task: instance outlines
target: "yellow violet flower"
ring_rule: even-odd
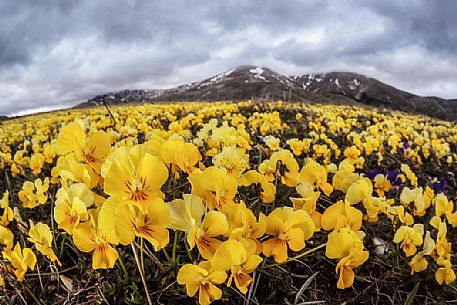
[[[430,233],[431,232],[427,231],[424,238],[423,246],[423,250],[415,254],[412,259],[408,264],[410,265],[411,269],[411,275],[412,275],[417,272],[420,272],[426,270],[428,263],[425,257],[431,255],[433,251],[435,248],[435,243],[433,239],[431,238]]]
[[[0,209],[4,209],[0,217],[0,225],[5,226],[5,227],[12,221],[14,217],[13,210],[9,205],[9,193],[10,192],[6,191],[3,196],[3,197],[0,201]]]
[[[37,260],[35,255],[30,248],[23,248],[22,250],[18,242],[16,244],[13,250],[6,250],[2,253],[5,260],[9,261],[14,269],[14,273],[18,281],[22,281],[28,269],[34,270]]]
[[[268,162],[268,167],[270,172],[277,174],[281,177],[281,182],[286,185],[290,187],[295,187],[298,183],[299,170],[299,166],[292,153],[288,150],[281,150],[272,154]]]
[[[258,239],[264,236],[266,229],[266,217],[263,213],[259,213],[258,220],[250,209],[242,202],[242,203],[236,205],[231,209],[226,212],[227,221],[229,225],[229,229],[226,235],[231,239],[238,240],[248,244],[250,248],[254,249],[255,254],[258,254],[262,252],[262,243]]]
[[[353,145],[354,146],[348,147],[346,148],[343,153],[344,155],[351,164],[355,164],[357,159],[360,155],[361,154],[357,147]]]
[[[245,173],[241,176],[239,181],[239,185],[244,186],[249,186],[252,184],[259,184],[262,190],[260,196],[263,203],[272,203],[275,199],[276,192],[276,188],[274,184],[270,182],[268,182],[264,175],[255,170],[250,170]]]
[[[13,246],[14,236],[12,232],[7,228],[1,225],[0,226],[0,244],[5,246],[5,249],[11,249]]]
[[[297,192],[303,197],[297,198],[290,197],[289,199],[292,201],[294,209],[302,209],[306,211],[310,215],[314,222],[315,226],[315,231],[319,231],[321,227],[321,220],[322,214],[316,211],[317,205],[317,201],[320,196],[320,192],[314,190],[314,186],[308,183],[300,183],[296,188]]]
[[[137,205],[145,213],[147,213],[149,202],[157,198],[163,198],[164,194],[160,191],[162,186],[168,178],[168,169],[159,158],[153,156],[149,153],[144,145],[137,145],[131,148],[123,147],[119,148],[117,152],[118,156],[111,164],[104,175],[104,190],[106,194],[124,201],[128,201]]]
[[[94,252],[92,256],[92,269],[105,269],[112,268],[118,258],[118,251],[110,245],[119,243],[114,233],[115,232],[106,232],[97,222],[97,217],[92,214],[89,220],[78,225],[73,231],[73,242],[80,251],[85,252]]]
[[[357,233],[347,228],[343,228],[339,230],[331,232],[328,236],[328,240],[326,246],[326,257],[333,259],[339,259],[336,269],[336,272],[340,275],[337,284],[337,288],[344,289],[352,286],[355,276],[353,269],[363,264],[368,259],[369,255],[368,251],[363,250],[364,247],[362,237]]]
[[[210,211],[206,214],[206,207],[204,206],[200,197],[193,195],[184,195],[184,200],[180,199],[176,199],[169,203],[171,214],[171,229],[180,230],[186,232],[187,242],[192,250],[196,245],[203,258],[207,259],[211,258],[221,242],[214,237],[225,234],[228,229],[228,225],[226,217],[223,213],[216,211]]]
[[[112,232],[113,228],[118,239],[121,244],[127,245],[133,242],[136,237],[144,238],[151,243],[156,251],[158,251],[166,246],[169,242],[169,232],[167,228],[171,224],[170,215],[170,208],[161,198],[156,198],[148,202],[147,209],[145,213],[137,206],[127,203],[118,201],[114,199],[108,199],[102,206],[99,216],[99,225],[109,232]]]
[[[298,179],[300,183],[304,182],[315,185],[325,193],[328,197],[333,191],[333,188],[331,184],[327,182],[327,172],[325,167],[319,164],[311,158],[308,158],[306,163],[300,172]]]
[[[49,178],[46,177],[43,181],[38,178],[34,182],[28,181],[24,182],[23,186],[21,191],[19,191],[18,196],[20,200],[25,208],[34,208],[38,206],[47,202],[47,197],[46,193],[49,187]]]
[[[230,176],[223,170],[216,167],[209,167],[203,171],[197,170],[192,173],[188,178],[192,186],[192,194],[199,196],[202,198],[205,204],[210,210],[217,209],[220,211],[231,207],[234,203],[233,201],[237,191],[238,183],[236,179]]]
[[[452,266],[451,261],[447,260],[442,263],[443,265],[442,267],[438,268],[435,274],[435,278],[437,282],[441,285],[445,283],[448,285],[452,283],[456,280],[456,275],[453,269],[452,270]]]
[[[228,175],[232,177],[239,178],[246,169],[248,165],[246,159],[242,155],[238,153],[237,147],[224,147],[221,152],[212,158],[213,163],[216,167],[225,169]]]
[[[347,190],[345,198],[345,201],[349,202],[352,205],[356,204],[363,201],[363,200],[372,196],[373,191],[373,187],[371,181],[367,178],[363,178],[363,177],[351,184]]]
[[[172,165],[172,171],[178,179],[179,177],[179,173],[177,170],[178,168],[182,171],[188,174],[192,173],[195,169],[195,165],[203,158],[197,148],[193,143],[185,143],[180,140],[170,140],[161,145],[161,156],[164,162]]]
[[[435,208],[435,212],[436,216],[440,216],[445,215],[448,221],[453,227],[457,227],[457,211],[453,212],[454,208],[454,204],[451,200],[450,202],[447,197],[442,193],[438,193],[434,199]]]
[[[370,222],[375,222],[379,220],[378,214],[382,213],[386,215],[390,220],[394,220],[394,211],[392,208],[392,204],[394,203],[394,199],[386,199],[386,197],[369,197],[364,200],[363,203],[364,208],[367,210],[366,220]]]
[[[49,226],[41,222],[34,224],[32,220],[30,220],[30,229],[28,234],[29,236],[28,241],[32,242],[35,246],[37,250],[45,256],[52,261],[57,261],[60,266],[61,264],[54,252],[51,245],[52,241],[52,236]]]
[[[406,255],[406,256],[410,256],[414,255],[417,251],[417,246],[422,245],[423,241],[424,228],[423,224],[416,224],[412,227],[404,226],[404,225],[399,228],[396,232],[394,236],[394,243],[401,243],[401,246]]]
[[[42,167],[45,160],[45,157],[40,153],[36,153],[35,155],[34,153],[30,159],[30,163],[29,164],[30,168],[35,175],[37,175],[41,173]]]
[[[200,226],[194,226],[191,230],[188,235],[187,241],[189,242],[191,249],[196,245],[202,257],[206,259],[210,259],[214,254],[214,253],[221,242],[214,237],[225,234],[228,229],[228,225],[226,220],[226,216],[220,212],[216,211],[209,211],[205,216],[202,221]]]
[[[86,184],[89,189],[92,189],[98,184],[100,177],[92,168],[87,165],[73,160],[65,156],[61,156],[58,160],[55,168],[58,175],[64,180],[70,180],[74,182]]]
[[[287,251],[289,247],[293,251],[301,251],[305,246],[305,241],[312,237],[315,229],[314,222],[305,210],[294,210],[290,207],[275,208],[267,217],[266,233],[273,237],[263,242],[263,253],[267,256],[273,256],[277,262],[287,261],[288,255]]]
[[[263,259],[259,256],[255,254],[252,248],[250,248],[248,243],[246,243],[246,247],[240,242],[236,240],[230,239],[220,244],[216,251],[212,260],[211,259],[211,264],[214,270],[230,271],[230,275],[227,284],[230,288],[232,281],[234,281],[237,288],[244,294],[248,291],[248,287],[253,279],[249,276],[257,267]]]
[[[71,153],[74,153],[76,158],[79,162],[88,164],[98,173],[100,173],[101,167],[106,157],[109,153],[111,149],[110,137],[103,131],[94,132],[88,139],[83,128],[78,121],[61,128],[56,144],[56,148],[59,154],[64,155]]]
[[[392,185],[391,183],[386,176],[382,174],[379,174],[374,177],[374,186],[378,195],[380,196],[384,196],[384,194],[392,189]]]
[[[405,174],[407,178],[410,182],[413,187],[418,187],[417,177],[407,164],[401,164],[401,168],[400,166],[402,172],[405,173]]]
[[[189,296],[193,297],[198,291],[199,295],[199,305],[208,305],[213,300],[219,300],[222,296],[222,291],[215,285],[223,283],[226,279],[228,275],[222,270],[217,271],[211,270],[211,264],[205,263],[201,263],[198,265],[186,264],[180,268],[177,277],[177,282],[181,285],[186,285],[186,291]]]
[[[72,234],[75,227],[81,222],[87,221],[89,218],[88,210],[86,209],[93,205],[94,199],[93,194],[84,183],[78,183],[70,186],[67,191],[64,187],[59,189],[56,195],[56,200],[54,210],[54,216],[59,228],[63,229],[70,234]]]
[[[321,219],[321,225],[324,230],[338,230],[341,228],[345,227],[349,228],[354,231],[358,231],[361,227],[362,223],[363,213],[358,209],[353,207],[346,201],[341,200],[334,204],[328,207],[324,212]]]
[[[290,148],[295,156],[299,156],[302,154],[304,147],[304,142],[296,138],[294,138],[286,141],[286,145],[287,143],[290,147]]]

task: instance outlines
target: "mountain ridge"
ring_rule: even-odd
[[[210,101],[225,100],[266,99],[275,100],[279,99],[297,101],[322,102],[360,104],[419,114],[424,114],[441,119],[452,120],[457,120],[457,99],[445,99],[437,97],[423,97],[401,90],[375,79],[361,74],[350,72],[340,72],[318,73],[288,76],[276,72],[268,68],[249,65],[245,65],[237,67],[203,80],[182,85],[169,89],[129,89],[95,96],[84,103],[77,105],[76,108],[102,105],[106,102],[117,105],[135,102],[184,101],[206,100]]]

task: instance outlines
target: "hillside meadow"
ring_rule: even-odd
[[[457,240],[457,210],[454,205],[456,197],[457,127],[455,123],[396,112],[381,112],[359,107],[297,103],[244,101],[240,102],[201,102],[150,104],[71,110],[35,115],[3,121],[0,128],[0,304],[342,304],[442,304],[457,299],[455,244]]]

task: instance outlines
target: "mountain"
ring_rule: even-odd
[[[420,113],[444,119],[457,119],[457,105],[454,100],[447,100],[436,97],[422,97],[398,89],[374,79],[359,74],[346,72],[333,72],[322,74],[312,74],[292,77],[296,84],[301,86],[305,91],[327,95],[343,96],[364,104],[377,107],[381,107],[414,113]]]
[[[279,99],[297,101],[324,102],[351,104],[359,104],[408,112],[424,114],[442,119],[457,120],[457,99],[449,100],[436,97],[422,97],[398,89],[372,78],[359,74],[347,72],[339,72],[286,76],[267,68],[246,65],[240,66],[202,81],[179,86],[171,89],[139,90],[126,90],[97,96],[76,107],[99,106],[105,101],[112,104],[121,104],[135,102],[175,101],[214,100],[268,99],[273,100]]]
[[[131,90],[124,90],[96,96],[83,103],[77,105],[75,108],[83,108],[93,106],[102,106],[104,101],[109,102],[116,104],[125,104],[133,102],[144,101],[152,101],[156,99],[161,95],[164,90],[158,89],[147,90],[143,89],[135,89]]]

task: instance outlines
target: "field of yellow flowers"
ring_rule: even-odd
[[[64,111],[3,121],[0,130],[0,304],[11,304],[239,304],[442,304],[457,298],[455,244],[457,240],[457,212],[453,202],[456,197],[457,124],[424,117],[352,107],[295,103],[246,101],[234,103],[186,103],[152,104]]]

